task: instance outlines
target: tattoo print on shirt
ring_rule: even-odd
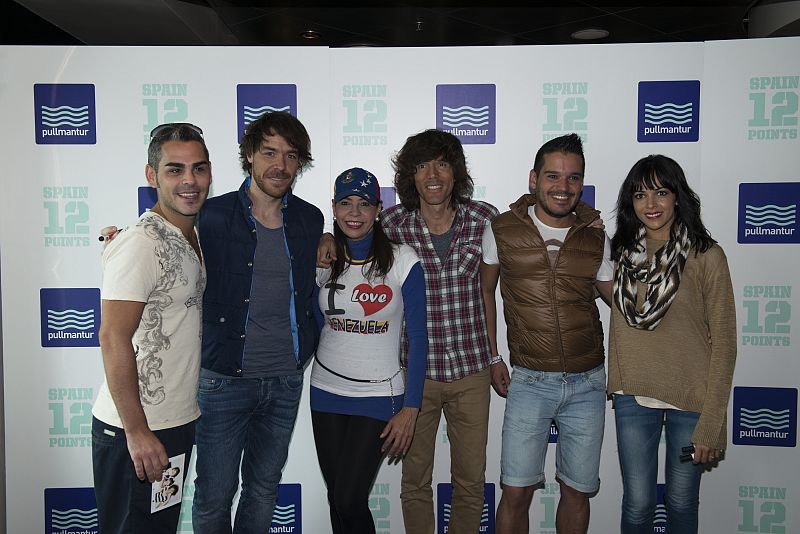
[[[152,217],[142,221],[144,233],[157,242],[156,253],[161,269],[161,275],[154,289],[149,296],[139,328],[144,331],[135,350],[137,359],[140,399],[143,405],[157,405],[162,403],[166,397],[164,386],[160,384],[164,376],[161,370],[163,359],[157,356],[158,352],[170,347],[170,339],[163,331],[163,311],[174,303],[170,291],[177,286],[185,286],[189,284],[189,279],[183,270],[183,261],[187,255],[192,263],[199,263],[199,260],[184,238],[168,228],[160,218]],[[195,287],[195,294],[184,303],[187,308],[193,305],[201,306],[201,297],[204,280],[202,270]]]

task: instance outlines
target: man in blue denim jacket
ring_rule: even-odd
[[[193,509],[194,533],[265,533],[270,526],[276,495],[296,418],[302,387],[304,365],[314,351],[319,337],[311,310],[317,246],[323,227],[323,214],[314,206],[293,195],[291,188],[296,176],[312,162],[309,136],[303,125],[289,113],[279,112],[265,114],[247,127],[240,146],[240,160],[247,177],[239,190],[209,199],[197,222],[208,278],[203,304],[202,365],[198,397],[202,415],[196,427],[197,475]],[[240,461],[242,488],[232,531],[231,527],[231,504],[239,483]]]

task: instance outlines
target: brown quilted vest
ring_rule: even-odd
[[[493,220],[492,226],[496,240],[500,265],[500,286],[503,300],[511,364],[540,371],[584,372],[604,363],[603,332],[595,299],[597,294],[593,283],[602,260],[604,242],[604,231],[586,226],[599,215],[597,211],[582,202],[574,209],[578,219],[570,229],[552,267],[550,262],[546,246],[541,235],[528,214],[528,206],[535,204],[535,195],[527,194],[510,206],[511,210],[500,215]]]

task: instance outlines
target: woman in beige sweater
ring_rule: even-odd
[[[701,221],[699,198],[688,185],[683,170],[673,159],[660,155],[646,156],[635,164],[622,184],[617,203],[616,233],[612,241],[612,254],[616,262],[609,351],[608,392],[613,394],[619,456],[623,480],[621,534],[653,533],[657,495],[658,451],[663,426],[666,436],[665,504],[669,534],[697,533],[700,478],[707,464],[717,464],[727,443],[726,417],[736,353],[736,328],[733,292],[726,258]]]

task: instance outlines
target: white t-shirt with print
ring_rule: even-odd
[[[333,394],[356,397],[399,395],[404,392],[404,378],[400,368],[400,347],[404,310],[402,287],[411,269],[419,260],[415,250],[407,245],[395,245],[394,264],[384,279],[368,280],[363,276],[361,264],[353,264],[337,279],[337,285],[344,286],[333,293],[333,306],[331,306],[329,281],[330,269],[318,269],[319,303],[325,322],[321,333],[311,377],[311,385]],[[339,377],[324,369],[319,362],[332,371],[350,378],[379,381],[390,378],[392,380],[376,383],[356,382]]]
[[[198,418],[200,413],[196,399],[201,353],[202,300],[206,282],[205,268],[192,247],[179,230],[156,213],[146,211],[135,225],[121,232],[104,250],[101,299],[144,302],[145,306],[139,325],[132,338],[138,373],[140,399],[150,430],[160,430],[181,426]],[[123,427],[106,380],[101,387],[92,412],[96,418],[112,426]]]

